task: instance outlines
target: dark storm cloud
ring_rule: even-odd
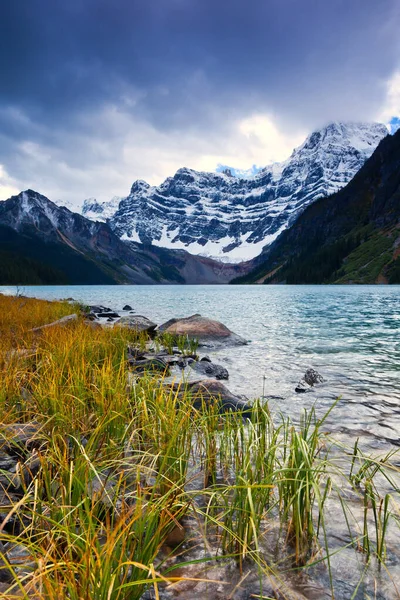
[[[88,141],[115,137],[111,126],[100,122],[103,107],[112,106],[122,114],[131,116],[135,123],[148,123],[161,132],[184,135],[187,130],[212,131],[227,136],[233,122],[255,112],[270,113],[281,129],[310,128],[336,118],[372,118],[383,100],[386,82],[399,65],[399,0],[196,0],[3,0],[0,10],[0,159],[11,175],[19,178],[25,163],[19,145],[25,141],[55,149],[70,166],[76,161],[96,161],[96,152]],[[87,138],[79,152],[74,147],[73,132]]]
[[[309,119],[307,107],[300,104],[314,95],[321,101],[321,91],[336,89],[346,102],[352,96],[364,106],[373,105],[380,93],[377,81],[389,76],[398,62],[398,2],[391,0],[329,0],[232,0],[228,1],[192,0],[121,0],[114,2],[107,0],[31,0],[3,2],[1,7],[0,64],[2,76],[0,86],[2,104],[22,107],[36,120],[65,119],[66,126],[75,113],[106,102],[116,102],[157,122],[160,127],[185,126],[189,119],[203,119],[209,103],[240,111],[242,106],[288,112],[295,110]],[[128,101],[132,96],[134,101],[132,107]],[[362,98],[365,91],[371,98]]]

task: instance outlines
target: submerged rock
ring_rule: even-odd
[[[310,390],[310,386],[302,379],[297,384],[295,388],[295,392],[298,393],[304,393]]]
[[[324,378],[314,369],[311,368],[306,371],[304,376],[298,383],[295,388],[295,392],[300,393],[304,393],[308,391],[313,387],[318,384],[324,382]]]
[[[189,338],[198,340],[200,346],[205,346],[214,347],[236,345],[245,345],[247,341],[230,330],[223,323],[196,314],[187,318],[177,319],[173,319],[163,324],[159,329],[168,333],[186,336]]]

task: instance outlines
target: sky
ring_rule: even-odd
[[[399,0],[136,0],[17,0],[0,2],[0,200],[32,187],[54,201],[78,207],[87,196],[105,201],[116,195],[125,196],[136,178],[157,184],[183,166],[201,170],[215,170],[220,163],[242,169],[286,159],[311,131],[334,120],[390,122],[400,116],[400,4]]]

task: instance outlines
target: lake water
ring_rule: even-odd
[[[400,286],[29,286],[18,290],[25,295],[51,299],[71,297],[86,304],[101,304],[120,311],[125,304],[130,304],[137,314],[143,314],[159,324],[173,317],[187,316],[196,312],[221,321],[234,331],[250,341],[247,346],[209,352],[213,360],[227,367],[230,373],[228,387],[234,392],[253,398],[265,395],[274,407],[295,418],[303,408],[315,404],[318,411],[323,411],[340,395],[341,399],[335,410],[330,426],[346,437],[360,437],[372,448],[382,448],[389,444],[400,445]],[[316,368],[325,377],[325,383],[305,394],[296,394],[293,389],[308,367]],[[0,293],[16,293],[15,287],[0,287]]]

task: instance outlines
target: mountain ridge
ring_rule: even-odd
[[[387,126],[376,123],[337,123],[330,124],[311,133],[286,161],[269,165],[250,178],[236,177],[226,171],[222,173],[199,172],[184,166],[158,186],[151,186],[143,180],[134,181],[128,196],[118,201],[118,209],[114,212],[116,203],[96,203],[95,214],[84,207],[87,216],[107,220],[115,233],[124,240],[129,240],[166,248],[180,248],[196,255],[205,255],[220,261],[237,262],[251,260],[261,253],[264,247],[273,243],[280,233],[289,227],[307,206],[319,198],[333,193],[348,183],[374,150],[380,140],[388,134]]]
[[[7,264],[3,264],[3,278],[10,277],[14,280],[12,262],[19,266],[13,270],[23,274],[23,280],[17,283],[26,284],[41,280],[40,272],[47,273],[52,282],[56,279],[63,283],[128,283],[143,284],[166,283],[209,283],[228,282],[231,278],[244,272],[242,268],[228,266],[224,267],[210,260],[194,257],[183,251],[170,251],[160,248],[150,248],[138,243],[121,241],[113,232],[107,223],[95,222],[54,203],[44,196],[32,190],[27,190],[0,203],[0,249]],[[28,258],[34,261],[31,280],[26,262]]]

